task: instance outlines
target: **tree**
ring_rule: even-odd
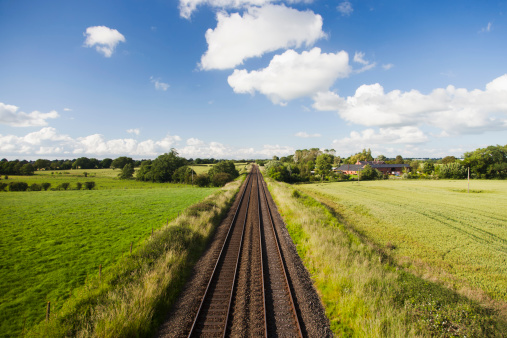
[[[322,175],[321,176],[321,180],[325,179],[324,178],[324,175],[328,173],[331,169],[333,164],[334,158],[332,155],[326,153],[318,156],[316,160],[316,164],[317,172]]]
[[[25,182],[12,182],[10,183],[9,184],[9,191],[26,191],[28,188],[28,184]]]
[[[133,177],[134,171],[135,171],[132,164],[128,163],[123,167],[123,168],[120,174],[118,175],[120,179],[132,179]]]
[[[223,161],[214,165],[208,172],[209,175],[211,179],[212,179],[215,174],[220,173],[227,173],[231,175],[232,179],[238,178],[239,174],[239,173],[236,168],[233,161]]]
[[[387,161],[387,157],[383,155],[378,155],[375,159],[375,161],[385,161],[383,162]]]
[[[439,167],[438,174],[439,178],[448,179],[462,179],[467,177],[467,169],[459,163],[456,162],[452,163],[444,164]]]
[[[424,162],[423,167],[423,173],[426,174],[431,174],[435,169],[434,164],[431,162]]]
[[[404,161],[402,156],[401,155],[397,155],[395,159],[394,164],[404,164]]]
[[[221,172],[220,173],[216,173],[211,179],[211,184],[216,187],[221,187],[225,185],[227,183],[233,180],[232,176],[229,173]]]
[[[170,182],[174,173],[176,169],[186,164],[186,160],[183,158],[178,156],[178,154],[174,148],[170,150],[171,152],[161,155],[155,159],[152,163],[151,170],[152,179],[157,182]]]
[[[74,161],[73,165],[72,163],[72,168],[75,169],[94,169],[96,164],[95,163],[95,162],[86,157],[81,157]]]
[[[479,148],[472,152],[465,153],[463,162],[461,163],[466,167],[470,167],[473,176],[479,178],[507,178],[507,145],[503,146],[498,145],[496,146],[489,146],[486,148]]]
[[[185,165],[175,170],[175,171],[172,177],[173,182],[176,182],[188,184],[192,184],[192,177],[195,177],[196,175],[195,171],[188,166]]]
[[[112,169],[120,168],[120,169],[124,168],[126,164],[130,164],[133,166],[134,166],[134,162],[132,158],[123,156],[121,157],[119,157],[112,161],[110,167],[114,168]]]
[[[103,159],[100,163],[100,166],[103,168],[110,168],[113,161],[111,158],[107,158]]]
[[[95,182],[91,181],[86,182],[83,184],[85,184],[85,188],[89,190],[92,190],[95,186]]]
[[[357,153],[349,158],[348,161],[349,164],[354,164],[360,161],[373,161],[373,158],[371,154],[371,150],[369,148],[368,150],[364,149],[363,148],[362,152]]]
[[[41,169],[49,169],[51,165],[51,161],[44,159],[39,159],[35,161],[34,166],[35,168],[40,170]]]
[[[20,170],[20,174],[23,175],[33,175],[35,169],[34,168],[31,164],[27,163],[23,165],[22,166]]]
[[[152,160],[147,160],[142,162],[140,167],[136,174],[136,180],[145,181],[154,181],[153,174],[151,171],[152,164]]]
[[[442,159],[442,164],[447,164],[456,162],[456,158],[453,156],[447,156]]]
[[[45,182],[41,184],[42,188],[46,191],[48,190],[51,185],[51,183]]]
[[[379,171],[375,169],[374,169],[369,165],[365,165],[363,169],[360,171],[359,172],[359,179],[362,180],[373,180],[378,179],[382,177],[382,173]]]
[[[207,173],[203,173],[198,175],[194,178],[194,182],[197,186],[201,187],[205,187],[209,185],[210,181],[209,182],[209,177]]]

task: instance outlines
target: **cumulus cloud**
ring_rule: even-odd
[[[207,5],[213,8],[224,9],[238,9],[245,8],[253,6],[261,6],[277,2],[283,2],[280,0],[180,0],[179,2],[180,16],[184,18],[189,19],[192,13],[196,10],[197,6],[203,5]],[[301,2],[308,3],[312,2],[312,0],[286,0],[285,3],[296,3]]]
[[[53,110],[48,113],[42,113],[38,111],[34,111],[30,113],[18,112],[19,107],[12,105],[5,104],[0,101],[0,123],[14,127],[24,127],[45,126],[49,123],[45,120],[59,118],[59,113]]]
[[[353,10],[352,4],[348,1],[343,1],[337,6],[337,10],[343,15],[341,16],[349,16],[352,14]]]
[[[95,46],[96,50],[101,53],[106,57],[111,57],[117,45],[121,42],[125,42],[127,40],[125,38],[118,30],[109,28],[105,26],[95,26],[91,27],[88,27],[83,35],[86,37],[84,44],[87,47],[91,47]]]
[[[380,150],[386,153],[391,153],[400,146],[412,145],[428,141],[428,137],[419,128],[410,126],[406,126],[399,128],[380,128],[377,132],[371,127],[360,132],[356,131],[352,131],[349,137],[334,140],[332,144],[334,149],[341,153],[348,153],[358,151],[362,149],[369,148]]]
[[[306,132],[299,132],[295,134],[295,136],[303,138],[316,138],[321,137],[321,134],[316,133],[314,134],[309,134]]]
[[[128,129],[127,132],[128,133],[136,135],[139,135],[140,134],[140,130],[137,128],[133,128],[135,129]]]
[[[216,69],[229,69],[241,64],[248,58],[259,57],[265,53],[281,49],[296,48],[313,45],[317,40],[326,36],[322,29],[323,20],[321,16],[308,10],[303,12],[281,5],[267,5],[263,7],[249,7],[242,17],[239,13],[228,14],[220,11],[217,15],[217,28],[206,31],[206,40],[208,44],[208,49],[202,57],[200,67],[205,70]]]
[[[164,138],[157,140],[148,139],[143,141],[139,141],[131,138],[115,139],[107,139],[104,135],[94,134],[82,137],[73,138],[68,135],[58,133],[56,129],[51,127],[45,127],[40,130],[23,136],[5,135],[0,134],[0,152],[6,156],[10,155],[36,158],[40,155],[57,158],[84,156],[95,157],[130,156],[140,158],[154,158],[163,153],[169,152],[172,148],[176,148],[180,155],[189,158],[225,158],[232,159],[255,158],[270,158],[274,155],[285,156],[294,152],[294,148],[280,145],[264,145],[261,149],[247,148],[238,148],[213,141],[205,142],[196,138],[189,138],[182,145],[182,138],[176,135],[167,134]]]
[[[318,92],[325,91],[339,78],[347,77],[351,71],[348,62],[349,58],[347,53],[343,51],[336,53],[321,53],[320,48],[314,48],[309,51],[304,51],[300,54],[293,50],[289,50],[280,55],[274,56],[268,67],[261,70],[248,72],[247,70],[234,70],[233,74],[228,77],[228,83],[236,93],[248,93],[253,94],[257,91],[265,95],[275,104],[283,104],[287,101],[300,97],[311,96]]]
[[[150,82],[154,84],[156,90],[166,91],[170,86],[169,84],[159,81],[159,79],[155,79],[154,77],[150,77]]]
[[[333,92],[320,92],[314,96],[314,108],[318,110],[334,110],[346,121],[365,126],[392,127],[415,126],[427,125],[438,128],[451,134],[480,133],[487,131],[507,129],[507,73],[488,83],[485,90],[469,90],[455,87],[451,85],[445,88],[438,88],[426,95],[416,90],[405,92],[398,90],[385,93],[381,84],[363,85],[358,88],[353,96],[343,98]]]

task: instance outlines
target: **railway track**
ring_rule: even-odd
[[[274,336],[299,337],[303,336],[282,253],[279,245],[277,232],[267,197],[268,192],[258,168],[254,166],[242,190],[240,200],[231,223],[225,240],[222,246],[193,322],[188,337],[263,336]]]

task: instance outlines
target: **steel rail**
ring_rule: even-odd
[[[263,239],[262,233],[263,235],[262,228],[263,223],[262,221],[261,200],[260,187],[258,186],[262,185],[261,178],[260,170],[256,167],[256,173],[258,185],[257,193],[258,199],[258,207],[259,229],[259,243],[260,251],[261,276],[262,294],[263,308],[262,313],[263,311],[264,333],[264,337],[267,337],[267,325],[266,304],[266,299],[265,284],[264,273],[263,256],[262,237]]]
[[[249,174],[247,181],[244,189],[237,207],[232,221],[229,227],[227,235],[218,257],[215,264],[213,271],[209,280],[204,294],[201,300],[199,308],[196,314],[190,331],[188,335],[189,338],[196,334],[195,329],[205,301],[208,296],[210,286],[216,276],[217,272],[217,268],[219,264],[224,258],[224,250],[230,240],[232,235],[232,231],[236,222],[239,211],[243,205],[244,196],[249,189],[252,174]],[[248,211],[250,197],[251,192],[248,197],[247,204],[247,209],[241,237],[241,241],[233,279],[233,285],[231,289],[231,294],[227,311],[227,315],[225,321],[223,336],[225,336],[227,329],[227,325],[234,286],[237,271],[237,267],[239,260],[244,233],[244,229],[246,222]]]
[[[276,244],[276,247],[278,254],[279,261],[283,272],[285,283],[285,287],[288,294],[291,306],[292,314],[295,324],[296,330],[297,328],[298,337],[303,337],[302,330],[299,321],[291,289],[290,288],[288,280],[287,275],[286,267],[281,254],[279,241],[278,238],[277,231],[275,230],[274,221],[268,199],[267,198],[267,194],[264,185],[261,181],[261,183],[264,199],[266,203],[271,227],[270,227],[273,232]]]

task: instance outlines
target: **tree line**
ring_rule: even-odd
[[[354,164],[360,161],[382,161],[388,164],[409,164],[402,178],[411,179],[423,178],[438,179],[462,179],[467,178],[469,169],[471,178],[478,179],[507,179],[507,145],[502,146],[497,145],[478,149],[464,154],[461,160],[451,155],[440,159],[404,159],[401,155],[391,158],[381,155],[373,157],[369,148],[345,158],[337,157],[335,149],[323,149],[315,148],[298,150],[292,155],[279,158],[274,156],[272,160],[261,160],[255,161],[260,165],[265,166],[267,174],[276,180],[290,183],[322,180],[335,181],[357,179],[357,177],[345,174],[335,169],[344,164]],[[382,179],[388,178],[384,174],[367,164],[359,173],[359,179],[363,180]]]

